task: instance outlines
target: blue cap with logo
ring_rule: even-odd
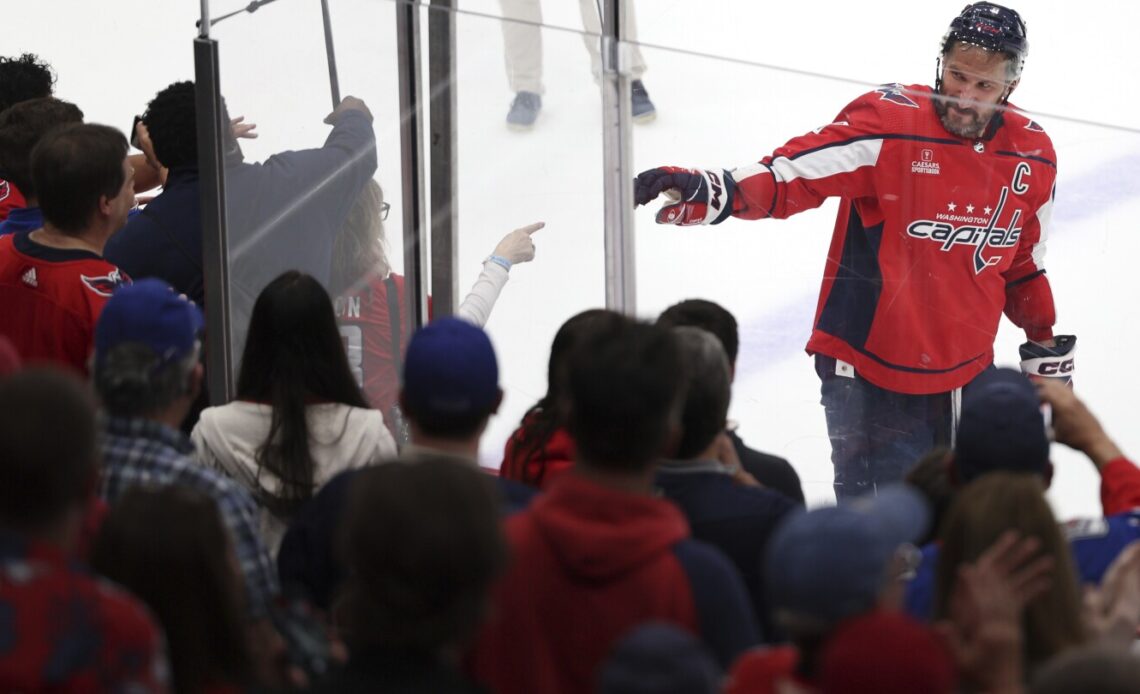
[[[111,350],[121,344],[133,343],[149,347],[163,365],[184,359],[192,354],[204,325],[203,313],[195,304],[177,293],[166,283],[156,279],[144,279],[118,288],[104,306],[96,325],[95,334],[95,362],[98,367]]]
[[[881,488],[877,496],[865,496],[842,505],[795,512],[776,529],[767,549],[765,578],[772,610],[778,616],[784,614],[810,620],[822,626],[833,625],[843,619],[868,611],[874,607],[886,583],[888,564],[901,547],[922,537],[930,521],[930,511],[924,499],[907,485],[898,484]]]
[[[443,416],[461,416],[480,413],[494,406],[500,395],[497,361],[493,347],[486,333],[480,328],[458,318],[444,317],[433,321],[416,332],[409,343],[404,360],[403,395],[409,406],[416,411]]]

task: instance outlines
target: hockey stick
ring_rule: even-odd
[[[341,102],[339,83],[333,40],[331,21],[328,4],[328,0],[321,0],[325,42],[332,102],[332,107],[335,111]]]

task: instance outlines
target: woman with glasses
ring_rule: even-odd
[[[407,440],[397,402],[402,356],[414,327],[406,310],[404,277],[391,268],[386,251],[386,237],[383,224],[390,208],[378,183],[372,179],[357,199],[334,246],[331,290],[335,297],[336,314],[352,372],[372,406],[380,410],[397,441],[404,444]],[[457,311],[457,316],[481,327],[485,324],[514,264],[532,261],[536,253],[531,234],[544,227],[542,221],[515,230],[503,237],[483,263],[483,270]]]

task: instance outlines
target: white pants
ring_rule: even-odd
[[[534,25],[503,20],[506,70],[511,90],[515,92],[526,91],[541,94],[545,92],[542,82],[543,64],[542,28]],[[582,37],[591,60],[591,68],[595,79],[599,78],[601,71],[600,35],[601,27],[597,0],[578,0],[585,33]],[[526,22],[541,23],[542,15],[540,0],[500,0],[504,18]],[[634,79],[640,79],[646,68],[640,49],[635,44],[631,49],[631,73]],[[627,25],[626,37],[632,40],[636,40],[636,21],[631,0],[627,0],[630,4],[626,12]]]

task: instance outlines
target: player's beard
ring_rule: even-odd
[[[964,138],[973,138],[980,137],[993,114],[983,119],[976,108],[959,106],[953,100],[945,98],[935,99],[934,105],[941,122],[946,130],[952,134]]]

